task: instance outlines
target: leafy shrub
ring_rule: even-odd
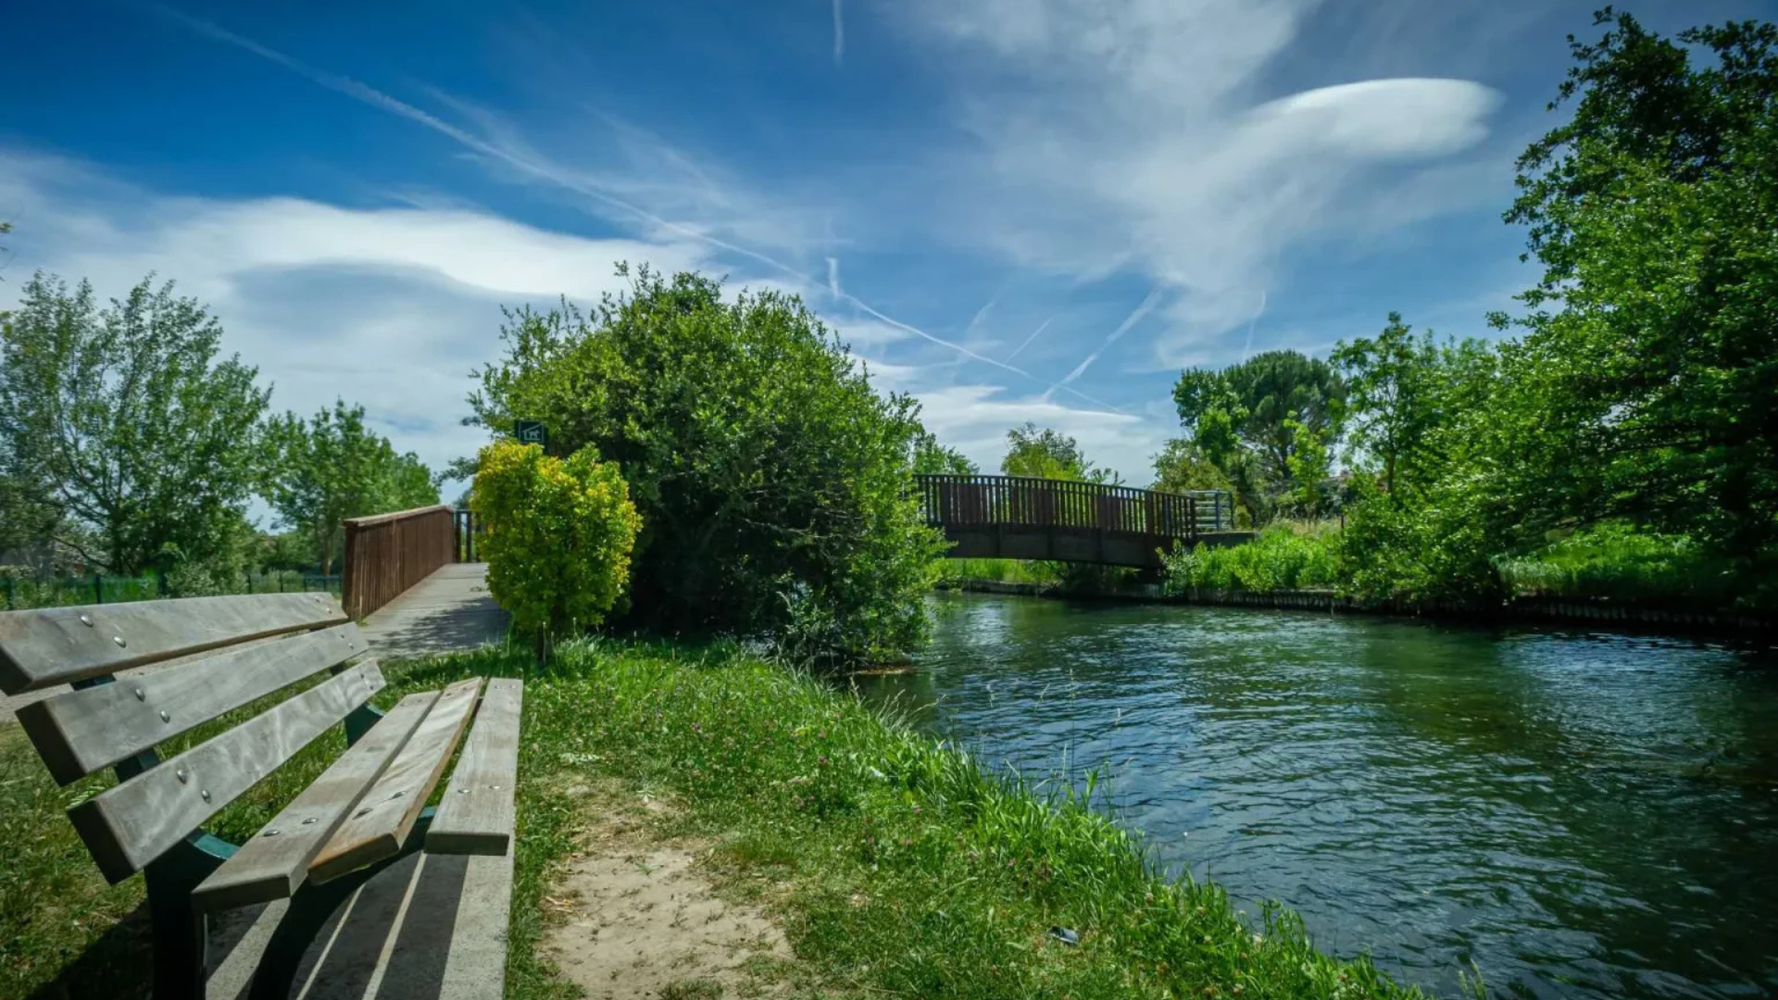
[[[1706,607],[1758,606],[1757,593],[1732,560],[1717,556],[1690,537],[1639,530],[1625,522],[1611,521],[1576,531],[1527,555],[1497,560],[1496,567],[1507,590],[1511,594],[1645,601]]]
[[[596,450],[584,447],[565,460],[545,456],[539,446],[500,441],[481,450],[471,509],[488,525],[480,547],[488,563],[488,584],[491,594],[512,616],[515,627],[538,637],[541,654],[552,637],[598,624],[618,600],[628,577],[630,555],[641,521],[629,498],[627,485],[613,464],[599,462]]]
[[[792,629],[841,645],[838,654],[857,659],[888,658],[921,642],[927,626],[921,601],[943,542],[921,519],[910,486],[910,457],[921,429],[912,398],[878,395],[844,346],[798,299],[774,293],[742,294],[724,303],[719,282],[693,273],[667,279],[642,268],[625,296],[607,297],[589,314],[568,303],[546,313],[523,310],[509,315],[506,358],[481,372],[482,386],[472,399],[480,423],[504,430],[518,417],[546,421],[554,450],[592,446],[621,469],[645,525],[637,539],[631,583],[631,623],[659,633],[774,638]]]
[[[1459,477],[1430,489],[1411,507],[1365,483],[1357,491],[1359,499],[1345,508],[1345,529],[1340,539],[1340,564],[1344,590],[1368,600],[1443,598],[1483,601],[1498,600],[1501,581],[1489,558],[1499,550],[1499,533],[1492,530],[1483,510],[1484,497]]]
[[[1257,592],[1280,590],[1330,588],[1338,582],[1339,537],[1329,525],[1279,523],[1265,529],[1252,542],[1221,548],[1211,548],[1201,543],[1189,550],[1180,549],[1166,557],[1166,589],[1173,594],[1192,588],[1235,589]]]

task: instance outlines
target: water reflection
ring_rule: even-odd
[[[1674,639],[1542,630],[1483,630],[1400,621],[1230,609],[1082,606],[1015,598],[957,596],[935,599],[936,639],[913,674],[860,681],[865,696],[901,710],[914,724],[973,748],[989,761],[1036,777],[1108,766],[1121,819],[1147,832],[1163,862],[1221,880],[1238,900],[1282,899],[1301,910],[1322,946],[1347,955],[1366,950],[1401,977],[1449,995],[1458,969],[1473,956],[1498,994],[1533,997],[1749,997],[1778,992],[1778,672],[1767,655]]]

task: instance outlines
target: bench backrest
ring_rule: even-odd
[[[385,684],[374,660],[353,661],[367,651],[364,640],[331,595],[282,594],[181,599],[0,613],[0,690],[9,695],[67,684],[74,688],[18,708],[17,717],[53,778],[64,785],[114,764],[120,783],[69,810],[71,819],[101,870],[113,882],[121,881],[182,840],[227,804],[373,696]],[[335,675],[283,700],[261,714],[163,763],[154,751],[157,744],[330,668]],[[119,670],[159,663],[167,665],[132,677],[113,679]]]

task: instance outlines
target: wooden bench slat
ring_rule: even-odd
[[[310,861],[403,747],[439,696],[438,690],[407,695],[257,834],[193,891],[193,902],[202,910],[225,909],[290,897],[305,879]]]
[[[0,612],[0,690],[9,695],[88,678],[192,653],[279,634],[344,623],[348,618],[331,595],[291,594],[212,597]]]
[[[475,678],[447,687],[417,730],[310,864],[308,877],[319,884],[371,863],[398,854],[419,813],[447,765],[473,709],[481,679]]]
[[[318,672],[365,652],[365,644],[354,623],[224,651],[200,660],[118,682],[68,692],[20,707],[16,716],[54,778],[64,785]]]
[[[69,810],[70,818],[102,872],[114,884],[153,860],[381,689],[384,682],[375,660],[368,660],[284,702],[266,712]]]
[[[516,780],[523,683],[515,679],[494,679],[489,682],[463,750],[427,832],[426,851],[435,853],[501,855],[507,852],[515,824],[514,791]]]

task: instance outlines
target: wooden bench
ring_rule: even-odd
[[[111,765],[118,783],[69,810],[70,818],[102,874],[114,884],[143,871],[153,934],[155,1000],[204,998],[208,920],[217,911],[275,900],[288,900],[252,975],[253,1000],[287,997],[307,947],[338,907],[374,875],[413,853],[507,856],[512,836],[522,682],[493,679],[478,700],[479,678],[405,697],[385,715],[368,702],[386,683],[357,629],[330,595],[284,594],[200,598],[0,613],[0,689],[9,695],[68,684],[72,689],[21,707],[16,715],[51,775],[64,785]],[[342,722],[349,748],[248,842],[237,847],[199,829],[211,817],[318,737]],[[324,672],[332,675],[289,696],[255,717],[163,762],[155,746],[204,723]],[[499,956],[469,995],[499,997],[503,987],[504,927],[509,899],[498,900]],[[463,750],[437,809],[424,807],[460,742]],[[117,672],[151,664],[166,664],[122,679]]]

